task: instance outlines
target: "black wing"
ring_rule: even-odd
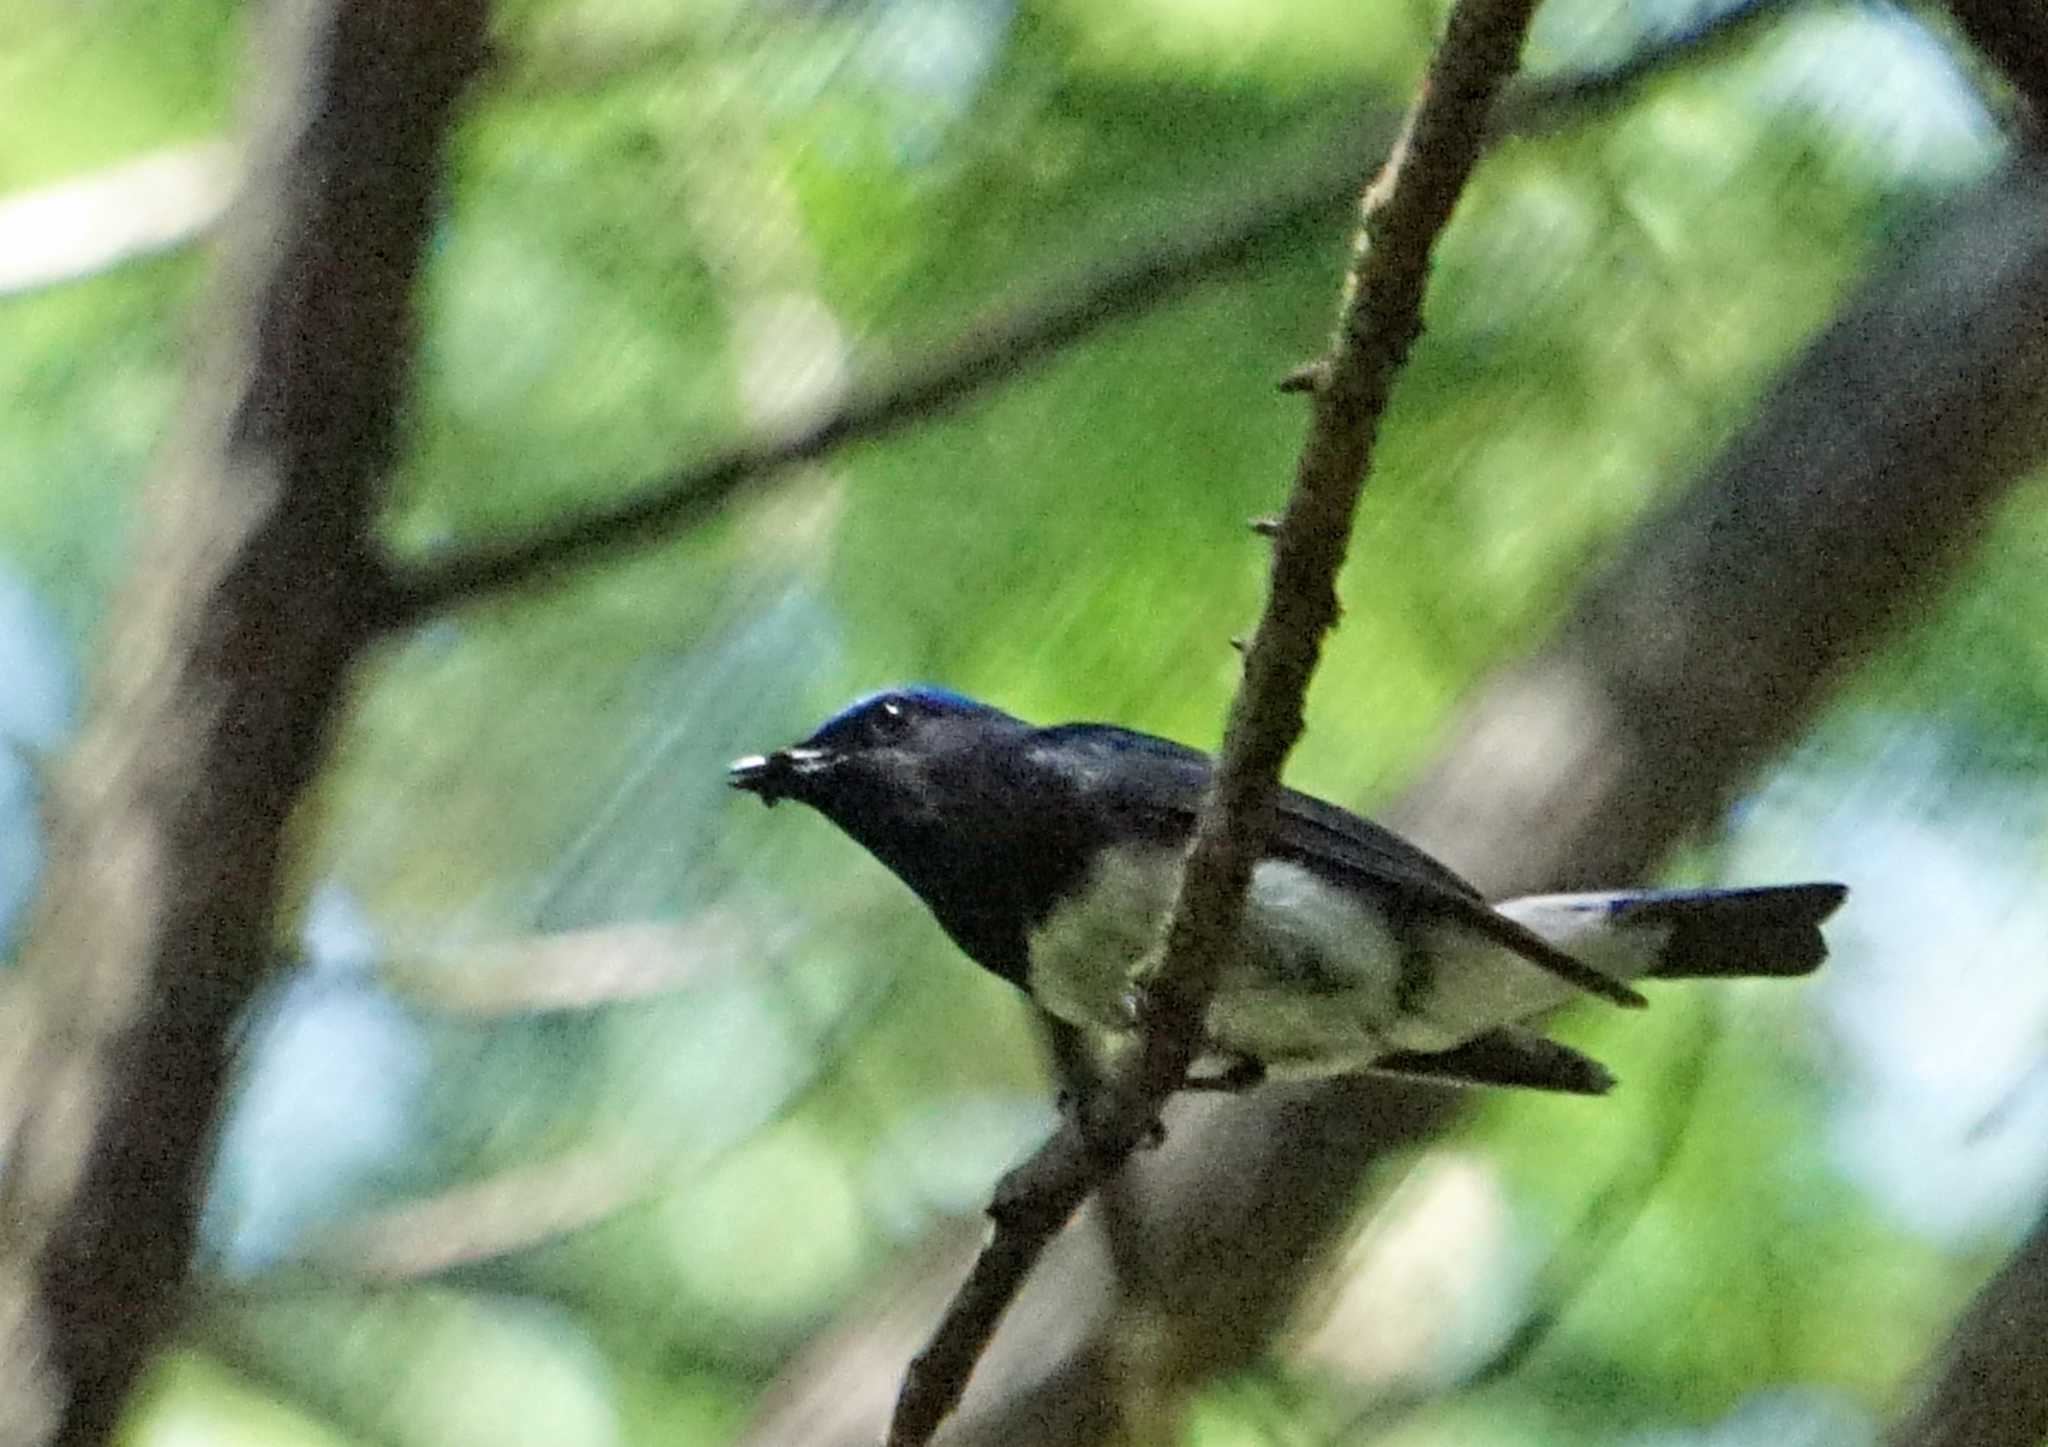
[[[1054,757],[1080,761],[1087,775],[1078,781],[1088,791],[1106,794],[1128,814],[1156,815],[1162,836],[1183,837],[1192,827],[1209,784],[1212,760],[1199,751],[1162,738],[1103,724],[1070,724],[1039,731]],[[1446,893],[1477,901],[1483,898],[1472,885],[1426,852],[1376,823],[1311,796],[1282,789],[1273,843],[1277,853],[1336,866],[1344,873],[1432,896]]]
[[[1597,1097],[1612,1089],[1615,1078],[1599,1062],[1533,1031],[1504,1026],[1481,1034],[1449,1050],[1426,1053],[1399,1051],[1375,1060],[1372,1071],[1459,1084],[1512,1087]]]
[[[1387,896],[1414,913],[1462,922],[1576,987],[1624,1005],[1639,1007],[1647,1003],[1634,989],[1591,968],[1490,907],[1476,889],[1447,866],[1393,832],[1347,810],[1293,790],[1281,790],[1270,849],[1281,858],[1299,861],[1326,876]],[[1038,731],[1047,748],[1041,758],[1065,768],[1073,784],[1125,818],[1146,820],[1161,839],[1183,840],[1192,830],[1208,785],[1212,765],[1208,755],[1171,741],[1106,724],[1068,724]]]

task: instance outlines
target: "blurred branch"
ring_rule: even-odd
[[[314,1238],[276,1277],[287,1286],[302,1271],[323,1282],[391,1283],[442,1276],[510,1258],[580,1232],[689,1178],[705,1179],[730,1149],[797,1113],[840,1076],[840,1068],[894,991],[895,976],[883,973],[865,982],[860,996],[811,1021],[795,1052],[804,1065],[747,1131],[736,1132],[728,1145],[686,1153],[641,1139],[587,1144],[544,1159],[524,1162],[443,1190],[366,1210]],[[636,996],[607,991],[590,999],[540,997],[524,1008],[584,1009]],[[788,987],[786,970],[763,978],[757,958],[751,980]],[[517,1005],[489,993],[493,1013]],[[792,998],[784,1000],[792,1020],[804,1009]],[[758,951],[763,937],[757,929],[747,939]],[[792,939],[773,952],[788,958]]]
[[[1636,877],[1677,833],[1711,817],[1757,762],[1798,732],[1836,677],[1914,615],[1985,526],[1992,507],[2048,450],[2048,168],[2029,160],[1930,217],[1777,382],[1750,424],[1709,465],[1698,482],[1638,530],[1543,653],[1495,681],[1468,712],[1446,760],[1421,780],[1410,801],[1460,841],[1455,857],[1503,895]]]
[[[952,408],[1034,366],[1109,322],[1140,314],[1209,278],[1241,267],[1260,247],[1334,202],[1352,182],[1353,168],[1330,165],[1325,143],[1314,160],[1293,171],[1279,187],[1193,210],[1199,222],[1166,235],[1150,249],[1127,252],[1017,302],[1000,304],[968,324],[956,337],[920,350],[915,359],[888,381],[856,387],[844,401],[644,486],[623,500],[545,525],[524,538],[478,542],[402,571],[384,606],[385,627],[406,628],[446,610],[497,595],[558,582],[585,562],[648,546],[718,515],[737,494],[769,481],[790,465],[818,458],[848,443],[882,437]]]
[[[582,1010],[702,988],[736,975],[735,962],[784,952],[794,928],[764,929],[743,923],[736,910],[712,906],[684,920],[625,924],[392,950],[378,963],[379,982],[413,1005],[481,1019],[545,1012]]]
[[[2040,5],[2006,0],[1948,0],[1948,8],[1971,45],[1996,67],[2023,100],[2030,114],[2031,130],[2037,138],[2043,124],[2048,122],[2048,14]]]
[[[2037,1447],[2048,1435],[2048,1339],[2048,1216],[2042,1218],[2019,1248],[1967,1307],[1940,1353],[1927,1390],[1884,1439],[1887,1447]]]
[[[224,215],[237,176],[232,149],[222,141],[207,141],[167,149],[31,191],[0,199],[0,298],[82,280],[138,259],[193,244]],[[1504,95],[1494,117],[1496,134],[1553,131],[1626,99],[1640,84],[1679,67],[1711,59],[1775,12],[1801,0],[1735,0],[1730,6],[1647,43],[1639,52],[1612,66],[1579,74],[1529,79]],[[500,56],[493,92],[514,97],[597,90],[621,80],[675,68],[698,54],[692,42],[675,41],[589,50],[574,39]],[[1267,237],[1346,197],[1356,178],[1343,164],[1356,152],[1349,129],[1344,137],[1318,137],[1319,166],[1271,189],[1242,208],[1248,234],[1235,244],[1217,236],[1227,254],[1212,265],[1228,269]],[[1959,19],[1995,60],[2005,47],[1997,23],[2006,10],[2004,0],[1953,0]],[[1211,197],[1184,210],[1211,219],[1235,213],[1231,204]],[[648,487],[647,492],[685,487],[684,477],[713,471],[709,463]],[[657,529],[687,526],[692,517],[680,513],[671,522],[646,524]],[[1369,130],[1388,134],[1395,118],[1382,115]],[[541,582],[542,578],[507,580],[499,589]],[[2028,15],[2011,21],[2024,32],[2034,23]],[[1198,261],[1188,284],[1200,280],[1205,268]],[[1992,32],[1991,45],[1976,37],[1979,28]],[[1168,288],[1154,299],[1167,300],[1178,288]],[[604,547],[628,546],[623,538]]]
[[[259,34],[265,63],[251,177],[226,243],[212,321],[182,425],[149,493],[145,551],[116,609],[92,721],[54,789],[52,867],[10,1003],[0,1121],[7,1167],[0,1195],[0,1441],[103,1442],[146,1355],[170,1319],[187,1267],[235,1023],[274,958],[289,816],[320,763],[355,658],[372,637],[358,600],[378,582],[370,532],[394,438],[412,338],[410,293],[435,210],[441,138],[482,47],[482,0],[340,0],[277,6]]]
[[[2030,163],[1927,219],[1927,233],[1874,273],[1838,318],[1785,372],[1750,424],[1679,498],[1637,527],[1615,561],[1586,588],[1549,644],[1477,690],[1435,764],[1387,817],[1496,896],[1641,877],[1822,706],[1832,681],[1913,617],[1978,535],[1997,502],[2048,450],[2048,172]],[[1174,1148],[1130,1163],[1148,1225],[1144,1275],[1118,1283],[1101,1268],[1099,1242],[1070,1231],[1020,1300],[947,1438],[952,1443],[1087,1443],[1108,1440],[1111,1404],[1137,1381],[1180,1392],[1258,1359],[1355,1211],[1360,1178],[1391,1151],[1433,1136],[1456,1115],[1455,1091],[1388,1080],[1355,1078],[1224,1102],[1181,1101],[1169,1116]],[[833,1442],[871,1441],[879,1424],[845,1417]],[[750,1440],[773,1442],[769,1421]]]
[[[546,1159],[524,1163],[434,1194],[363,1213],[332,1229],[312,1244],[305,1261],[319,1280],[390,1284],[435,1277],[536,1248],[588,1228],[651,1196],[675,1167],[639,1141],[587,1143]],[[288,1265],[279,1278],[289,1282],[295,1268]]]
[[[858,386],[843,401],[632,490],[628,497],[543,526],[525,537],[472,542],[416,564],[383,600],[383,625],[394,630],[483,599],[558,582],[579,566],[610,555],[645,548],[720,513],[734,497],[773,478],[782,469],[941,414],[1019,375],[1108,324],[1145,313],[1208,280],[1248,266],[1264,246],[1354,195],[1360,171],[1356,157],[1382,153],[1396,137],[1396,117],[1376,112],[1363,123],[1321,130],[1297,151],[1264,169],[1271,179],[1254,191],[1180,198],[1160,213],[1171,217],[1151,243],[992,307],[950,339],[924,347],[895,376]],[[1733,43],[1794,0],[1740,0],[1729,11],[1650,45],[1640,56],[1594,73],[1528,81],[1503,93],[1487,133],[1489,140],[1558,129],[1624,100],[1645,82]]]
[[[213,141],[159,150],[94,173],[0,200],[0,298],[89,277],[139,258],[186,245],[212,227],[227,209],[237,174],[233,149],[224,142]]]
[[[1182,1085],[1200,1048],[1204,1015],[1241,925],[1251,869],[1266,847],[1268,815],[1286,757],[1303,729],[1303,701],[1326,635],[1340,617],[1336,587],[1374,445],[1395,377],[1419,333],[1430,254],[1479,158],[1490,106],[1516,65],[1536,0],[1462,0],[1454,7],[1409,120],[1382,173],[1368,192],[1338,328],[1318,368],[1310,426],[1286,509],[1275,532],[1267,601],[1249,647],[1209,794],[1204,800],[1158,961],[1140,988],[1138,1049],[1038,1153],[1003,1179],[991,1206],[994,1232],[930,1340],[910,1364],[886,1440],[894,1447],[923,1445],[954,1409],[999,1320],[1032,1268],[1099,1179],[1113,1172],[1151,1130],[1165,1100]]]
[[[1643,84],[1683,67],[1706,63],[1730,51],[1768,22],[1805,0],[1732,0],[1719,9],[1694,13],[1684,23],[1646,40],[1640,47],[1613,65],[1557,75],[1528,78],[1504,99],[1496,118],[1498,131],[1528,135],[1559,130],[1629,99]]]

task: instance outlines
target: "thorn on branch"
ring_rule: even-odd
[[[1283,393],[1315,393],[1321,391],[1327,383],[1329,368],[1328,358],[1319,358],[1301,364],[1285,375],[1277,384],[1277,389]]]

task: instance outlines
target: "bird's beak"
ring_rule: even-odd
[[[728,768],[728,782],[732,788],[755,794],[769,807],[795,792],[801,779],[822,767],[830,758],[824,749],[793,747],[769,754],[748,756],[734,761]]]

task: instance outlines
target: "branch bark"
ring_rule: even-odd
[[[1751,423],[1670,506],[1644,521],[1543,649],[1477,690],[1438,759],[1387,817],[1496,896],[1639,878],[1683,835],[1709,819],[1750,768],[1806,725],[1834,680],[1912,616],[1963,555],[2006,490],[2048,454],[2048,170],[2029,162],[1948,209],[1906,253],[1876,270],[1839,319],[1790,367]],[[1135,1160],[1126,1172],[1143,1222],[1141,1273],[1117,1280],[1091,1232],[1069,1231],[1025,1294],[946,1438],[949,1443],[1086,1443],[1113,1440],[1119,1401],[1172,1402],[1214,1376],[1257,1360],[1355,1211],[1360,1178],[1390,1151],[1433,1136],[1456,1115],[1455,1092],[1384,1080],[1347,1080],[1227,1102],[1181,1101],[1170,1119],[1174,1148]],[[791,1385],[748,1439],[766,1445],[803,1396]],[[805,1362],[821,1389],[858,1401],[825,1361]],[[842,1416],[834,1442],[871,1440],[877,1424]]]
[[[435,210],[439,144],[483,47],[483,0],[338,0],[277,5],[259,39],[267,73],[252,173],[222,256],[215,334],[200,356],[185,423],[148,494],[148,544],[116,611],[91,723],[54,787],[52,870],[12,999],[0,1100],[7,1166],[0,1206],[0,1440],[103,1442],[139,1368],[170,1317],[187,1265],[235,1021],[273,959],[289,816],[321,760],[353,660],[372,637],[364,602],[382,583],[370,532],[394,438],[413,326],[409,297]]]

